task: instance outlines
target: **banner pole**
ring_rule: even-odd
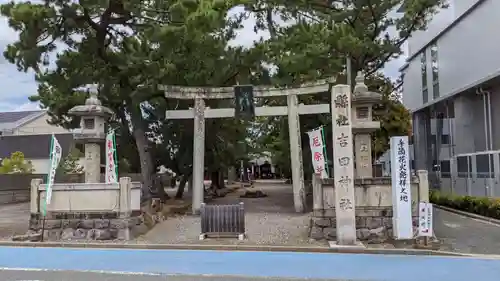
[[[321,126],[321,132],[323,144],[323,149],[324,157],[326,172],[328,176],[329,178],[330,176],[329,168],[328,164],[327,147],[325,139],[324,128],[325,127]]]
[[[116,140],[116,136],[114,128],[112,131],[113,149],[114,158],[115,172],[115,177],[118,182],[118,166],[117,157]]]
[[[47,210],[47,193],[49,186],[49,182],[51,169],[48,173],[46,176],[46,183],[45,196],[45,200],[43,200],[42,211],[42,217],[43,215],[42,223],[41,242],[45,241],[44,240],[44,234],[46,218]],[[53,156],[54,136],[52,133],[49,150],[49,158],[50,168],[52,168]]]

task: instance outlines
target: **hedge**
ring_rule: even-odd
[[[494,198],[482,197],[464,196],[444,194],[436,190],[431,190],[429,199],[431,203],[448,207],[472,213],[497,219],[500,219],[500,199]]]

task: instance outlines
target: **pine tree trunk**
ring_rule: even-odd
[[[182,180],[180,181],[178,189],[175,196],[176,199],[182,199],[186,184],[189,178],[189,176],[188,175],[184,175],[182,178]]]
[[[144,126],[139,105],[137,105],[131,111],[131,120],[133,129],[133,133],[136,143],[139,155],[141,171],[142,186],[141,190],[142,192],[142,196],[141,201],[143,202],[149,200],[152,196],[153,186],[153,182],[152,178],[155,173],[150,149],[148,140],[146,136],[146,132]]]

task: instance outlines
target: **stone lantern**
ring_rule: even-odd
[[[69,115],[81,117],[80,126],[81,131],[74,136],[76,141],[84,144],[85,154],[85,160],[84,164],[85,170],[85,183],[96,183],[100,182],[101,150],[101,145],[105,140],[105,122],[113,113],[110,109],[102,105],[95,92],[90,92],[89,96],[86,100],[84,105],[79,105],[72,108],[68,111]]]
[[[352,97],[352,116],[353,124],[352,128],[354,136],[354,142],[355,156],[356,170],[355,174],[357,178],[373,178],[371,144],[371,133],[380,128],[380,121],[373,121],[373,106],[381,101],[382,95],[378,93],[368,91],[368,87],[364,84],[364,76],[362,72],[359,71],[355,79],[356,83]]]

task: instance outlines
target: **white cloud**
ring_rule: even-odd
[[[26,109],[26,110],[38,108],[38,104],[28,102],[27,98],[31,95],[36,94],[37,90],[37,85],[34,80],[33,73],[26,73],[18,71],[15,65],[9,63],[0,54],[0,111],[12,111]],[[270,33],[261,31],[255,34],[253,27],[255,23],[255,18],[251,17],[245,21],[243,29],[239,31],[237,37],[231,44],[236,45],[250,46],[256,41],[262,38],[267,39]],[[0,33],[2,36],[0,39],[0,49],[4,50],[7,44],[14,42],[17,38],[17,34],[9,28],[5,18],[0,18]],[[398,76],[398,68],[404,63],[405,55],[397,59],[389,62],[384,69],[385,74],[394,79]],[[237,7],[231,13],[237,13],[242,11],[242,7]],[[0,4],[7,3],[9,0],[0,0]]]
[[[13,111],[25,111],[40,110],[41,108],[39,103],[37,102],[27,102],[15,108]]]

